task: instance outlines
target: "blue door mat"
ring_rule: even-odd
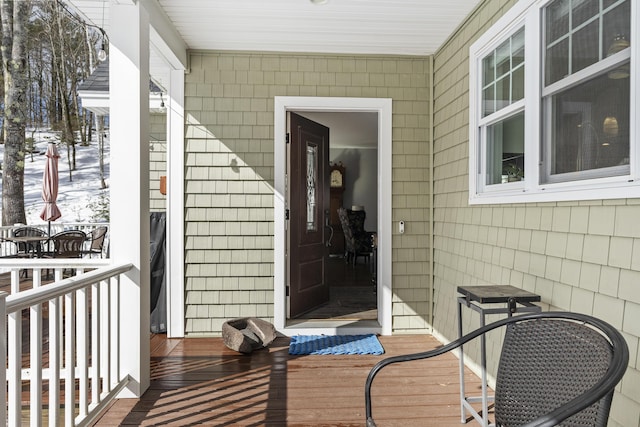
[[[362,355],[366,354],[377,355],[383,354],[384,350],[375,334],[367,334],[365,335],[300,335],[291,337],[289,348],[289,355]]]

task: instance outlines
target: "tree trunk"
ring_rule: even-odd
[[[65,52],[64,35],[58,3],[56,1],[53,5],[57,27],[60,46],[59,52],[55,52],[55,43],[51,39],[53,64],[56,69],[57,85],[60,98],[60,102],[62,110],[62,116],[63,128],[61,134],[61,140],[67,145],[67,158],[69,169],[69,181],[73,181],[73,177],[72,172],[75,168],[75,153],[74,138],[69,109],[69,104],[66,89],[66,84],[67,80],[65,62]],[[52,33],[49,37],[55,37]]]
[[[29,14],[30,2],[24,1],[0,0],[2,27],[2,64],[5,88],[5,109],[4,114],[5,136],[5,152],[3,164],[2,199],[2,225],[9,225],[17,223],[26,223],[26,218],[24,204],[24,180],[25,138],[27,106],[27,97],[26,24]]]

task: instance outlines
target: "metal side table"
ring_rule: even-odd
[[[462,307],[465,306],[480,313],[480,327],[485,326],[485,316],[489,314],[506,314],[510,316],[516,313],[528,313],[541,311],[540,307],[531,303],[540,301],[540,296],[509,285],[489,285],[485,286],[459,286],[456,291],[463,296],[458,296],[458,327],[459,337],[463,337],[462,318]],[[484,334],[481,338],[481,396],[471,397],[465,395],[464,370],[464,355],[463,346],[460,347],[460,388],[461,410],[461,423],[467,423],[466,415],[468,411],[482,426],[487,427],[494,425],[489,423],[488,414],[488,402],[494,400],[493,396],[487,396],[486,349],[486,344]],[[481,402],[481,413],[475,410],[470,403]]]

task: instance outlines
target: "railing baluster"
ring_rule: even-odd
[[[75,333],[75,315],[74,311],[75,305],[75,290],[65,295],[65,314],[64,318],[65,326],[64,334],[65,356],[65,424],[68,426],[74,426],[75,410]]]
[[[60,351],[61,347],[60,334],[60,322],[59,317],[61,310],[62,301],[60,296],[49,300],[49,375],[48,379],[49,383],[49,402],[48,406],[49,418],[49,427],[56,427],[59,415],[60,389]]]
[[[98,405],[100,398],[101,386],[100,381],[102,357],[101,356],[101,348],[100,344],[102,340],[99,320],[102,316],[100,288],[100,283],[96,282],[91,287],[91,311],[92,315],[91,320],[91,357],[92,361],[91,384],[92,395],[91,400],[91,407]]]
[[[7,293],[3,292],[0,292],[0,331],[7,331],[7,320],[6,301]],[[4,334],[0,334],[0,366],[7,366],[7,336]],[[7,406],[4,404],[0,404],[0,420],[7,420]],[[7,391],[6,387],[0,387],[0,402],[7,402]],[[0,384],[6,384],[7,378],[7,369],[0,369]]]
[[[114,301],[112,305],[113,311],[111,318],[112,326],[111,330],[112,334],[111,352],[113,365],[111,375],[112,373],[111,384],[113,388],[119,381],[120,373],[120,334],[121,334],[119,322],[120,316],[120,276],[111,279],[115,284],[112,294]]]
[[[8,426],[17,426],[21,425],[21,365],[22,329],[21,325],[22,321],[22,310],[14,312],[7,315],[8,329],[8,343],[10,343],[8,350],[8,422]]]
[[[88,349],[89,343],[88,325],[88,295],[86,287],[77,291],[76,310],[76,344],[77,370],[76,374],[78,378],[78,389],[79,411],[78,415],[80,419],[86,417],[88,412]]]
[[[112,348],[111,341],[111,293],[110,280],[107,280],[101,283],[101,290],[103,294],[103,298],[102,300],[104,305],[103,310],[104,315],[102,319],[103,331],[103,338],[104,358],[102,359],[103,373],[103,390],[108,393],[112,390],[111,365],[111,354]]]
[[[42,315],[41,304],[37,304],[30,307],[30,352],[29,356],[30,374],[30,426],[35,427],[40,427],[42,423],[42,351],[42,340],[43,336],[42,331]],[[36,288],[40,287],[41,281],[41,273],[39,269],[33,269],[33,287]]]

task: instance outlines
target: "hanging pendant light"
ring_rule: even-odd
[[[618,135],[619,129],[617,118],[613,116],[608,116],[604,118],[603,127],[603,132],[605,135],[614,137]]]
[[[107,54],[105,48],[105,44],[103,40],[101,47],[101,48],[98,52],[97,57],[100,62],[104,62],[107,58]]]
[[[614,37],[614,39],[607,52],[607,57],[611,56],[629,47],[630,43],[629,42],[624,35],[619,34]],[[627,63],[611,71],[607,74],[610,79],[619,79],[628,78],[630,75],[630,65]]]

